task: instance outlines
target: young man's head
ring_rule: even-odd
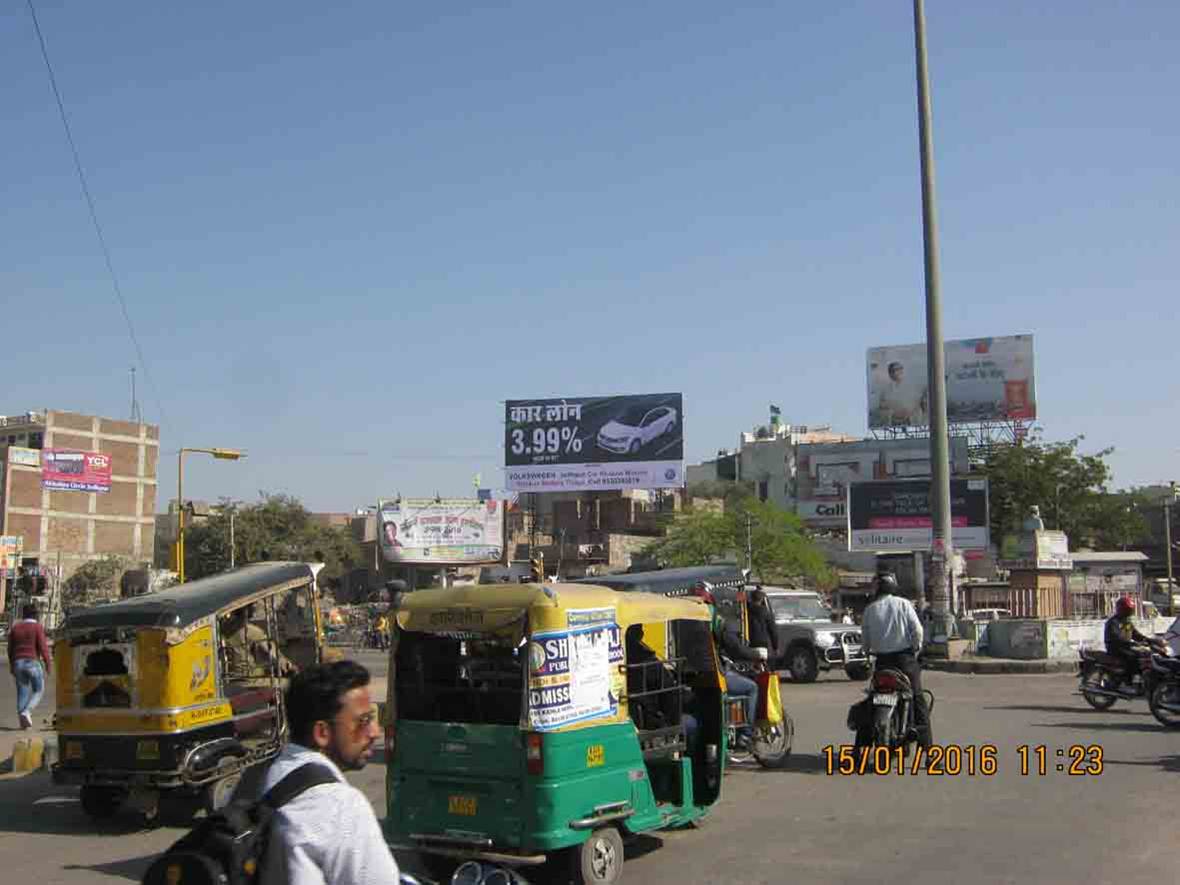
[[[344,770],[360,770],[371,757],[371,746],[380,734],[369,692],[370,675],[366,668],[352,661],[345,660],[309,667],[292,678],[286,694],[287,716],[292,740],[311,749],[320,751]]]
[[[1123,596],[1116,601],[1115,615],[1121,619],[1126,619],[1134,615],[1135,607],[1133,600],[1128,596]]]

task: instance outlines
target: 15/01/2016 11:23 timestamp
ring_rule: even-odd
[[[914,746],[912,758],[900,748],[839,746],[829,745],[822,749],[825,770],[828,775],[916,775],[920,773],[930,776],[995,776],[1000,770],[1000,750],[993,744],[971,745],[936,745],[928,747]],[[1028,744],[1016,747],[1015,759],[1021,776],[1046,776],[1057,773],[1080,777],[1102,775],[1104,768],[1103,746],[1077,744],[1062,748]]]

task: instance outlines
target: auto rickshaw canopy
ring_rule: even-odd
[[[526,617],[534,630],[563,629],[569,625],[568,615],[571,610],[614,609],[614,620],[621,626],[679,620],[710,621],[709,608],[697,598],[677,598],[643,592],[619,592],[595,585],[564,583],[482,585],[418,591],[403,595],[397,613],[397,624],[404,631],[432,633],[491,633],[514,632],[522,635]]]
[[[182,628],[228,608],[236,608],[271,594],[306,585],[316,579],[316,568],[303,562],[267,562],[248,565],[224,573],[183,584],[155,593],[82,609],[70,614],[64,626],[67,631],[127,627],[152,628]]]

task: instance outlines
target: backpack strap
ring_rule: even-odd
[[[313,762],[309,762],[290,772],[265,794],[262,801],[273,809],[277,809],[312,787],[325,784],[338,782],[337,778],[326,766]]]

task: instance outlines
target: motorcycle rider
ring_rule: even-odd
[[[924,636],[922,625],[913,603],[898,594],[899,587],[895,575],[886,572],[877,576],[877,598],[864,609],[861,629],[863,649],[867,655],[876,655],[876,669],[893,669],[901,671],[909,678],[914,694],[914,719],[919,742],[925,748],[931,747],[931,731],[928,712],[921,684],[921,669],[916,656],[922,648]],[[868,740],[860,741],[867,735],[859,735],[858,744],[868,745]]]
[[[719,647],[727,687],[726,694],[732,697],[742,697],[746,723],[737,729],[738,750],[749,749],[756,717],[759,692],[757,682],[736,670],[732,662],[738,660],[751,662],[768,660],[768,651],[762,648],[752,648],[742,639],[737,623],[723,617],[718,611],[715,599],[707,582],[701,582],[695,589],[698,596],[710,607],[712,615],[712,631]]]
[[[1120,681],[1130,686],[1141,667],[1141,659],[1135,643],[1146,644],[1166,654],[1160,647],[1167,647],[1158,640],[1140,633],[1131,622],[1131,617],[1135,611],[1134,601],[1128,596],[1122,596],[1117,600],[1114,615],[1106,621],[1104,629],[1104,639],[1107,653],[1122,660],[1124,672]]]
[[[754,648],[767,648],[769,661],[777,661],[781,654],[777,625],[767,595],[759,585],[749,595],[748,617],[749,633],[749,647]]]

